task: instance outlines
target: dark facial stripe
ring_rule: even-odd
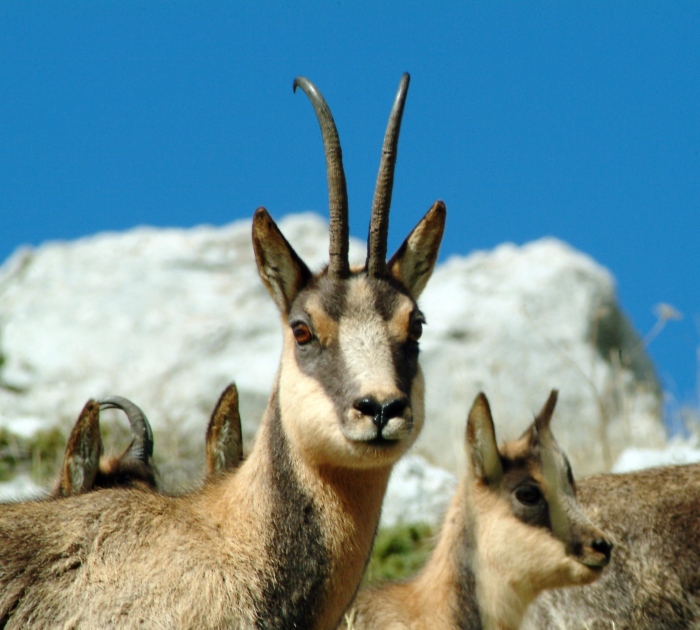
[[[532,458],[510,460],[503,457],[504,475],[501,482],[503,492],[507,494],[506,498],[510,503],[513,515],[525,524],[535,527],[540,527],[548,530],[552,529],[548,503],[543,493],[542,500],[533,505],[524,505],[514,495],[516,488],[525,485],[536,485],[539,489],[539,485],[534,478],[527,470],[531,467],[537,467],[536,459]]]
[[[326,278],[322,278],[319,285],[321,300],[321,304],[328,316],[335,321],[339,321],[345,311],[346,305],[347,282],[335,280],[330,280]]]
[[[397,384],[400,390],[406,394],[410,403],[411,393],[411,386],[418,372],[418,364],[419,350],[418,343],[395,343],[392,347],[392,355],[395,372],[397,376]]]
[[[341,354],[338,340],[332,340],[327,346],[321,346],[316,339],[311,343],[294,348],[299,369],[319,382],[335,406],[337,414],[341,417],[350,406],[360,397],[364,396],[367,392],[361,392],[357,383],[353,380]],[[411,387],[418,370],[418,345],[409,343],[394,343],[391,348],[391,352],[395,377],[398,388],[406,395],[410,405]],[[311,290],[320,291],[320,303],[329,317],[337,321],[344,315],[347,304],[347,283],[340,281],[333,281],[322,277],[318,284]],[[369,281],[374,298],[374,306],[384,321],[390,321],[401,302],[398,289],[386,281],[373,279]],[[290,322],[304,317],[304,293],[293,305],[289,318]]]
[[[269,447],[271,455],[272,481],[272,507],[271,522],[273,533],[267,552],[272,564],[272,574],[262,576],[262,600],[257,613],[256,628],[275,630],[282,628],[308,628],[314,626],[314,620],[320,612],[330,576],[329,552],[323,545],[321,518],[316,504],[300,483],[291,463],[287,440],[281,425],[278,401],[275,392],[272,403],[276,415],[272,418]]]
[[[458,537],[460,544],[454,551],[455,582],[454,586],[455,590],[454,604],[456,609],[452,611],[452,618],[456,627],[462,630],[479,630],[483,627],[479,612],[476,582],[475,575],[472,568],[472,564],[475,554],[473,547],[473,531],[469,531],[467,519],[463,519],[460,535]]]

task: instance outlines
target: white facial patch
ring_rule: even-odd
[[[374,306],[374,296],[364,277],[358,277],[351,282],[347,292],[346,313],[339,321],[339,343],[345,365],[348,371],[348,378],[359,385],[360,396],[372,396],[379,401],[389,400],[401,395],[396,385],[396,373],[391,350],[391,332],[389,323],[383,319]]]

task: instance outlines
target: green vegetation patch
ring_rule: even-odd
[[[61,464],[66,443],[66,439],[62,432],[57,428],[39,431],[29,438],[16,435],[4,428],[0,428],[0,480],[6,480],[11,478],[19,472],[29,472],[34,480],[40,483],[46,483],[56,475]]]
[[[411,524],[382,529],[378,532],[373,551],[365,576],[365,583],[369,585],[375,585],[388,580],[394,581],[409,577],[417,572],[424,564],[434,545],[432,528],[426,524]]]

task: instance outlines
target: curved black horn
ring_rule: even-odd
[[[133,440],[128,450],[128,455],[147,464],[153,453],[153,436],[150,424],[144,413],[139,407],[129,400],[120,396],[110,396],[99,401],[100,409],[107,409],[114,408],[119,409],[125,412],[129,421],[133,436]]]
[[[400,82],[385,134],[379,171],[375,188],[368,239],[368,251],[366,264],[368,275],[376,277],[386,274],[386,260],[389,212],[391,201],[395,166],[396,162],[398,141],[401,123],[410,77],[409,73],[404,73]]]
[[[330,110],[323,97],[314,84],[304,77],[296,77],[293,83],[293,90],[299,87],[304,91],[314,107],[321,130],[326,158],[330,213],[330,244],[329,251],[330,261],[328,271],[329,277],[343,278],[349,276],[349,266],[348,255],[349,247],[348,202],[346,183],[342,161],[342,154],[337,130]]]

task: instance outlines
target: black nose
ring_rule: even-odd
[[[408,401],[405,397],[399,397],[381,404],[372,398],[365,398],[358,400],[354,403],[354,407],[364,415],[371,416],[375,425],[381,431],[390,419],[401,416],[408,405]]]
[[[602,554],[608,562],[610,560],[613,543],[603,538],[593,541],[591,546],[593,549],[595,551]]]

